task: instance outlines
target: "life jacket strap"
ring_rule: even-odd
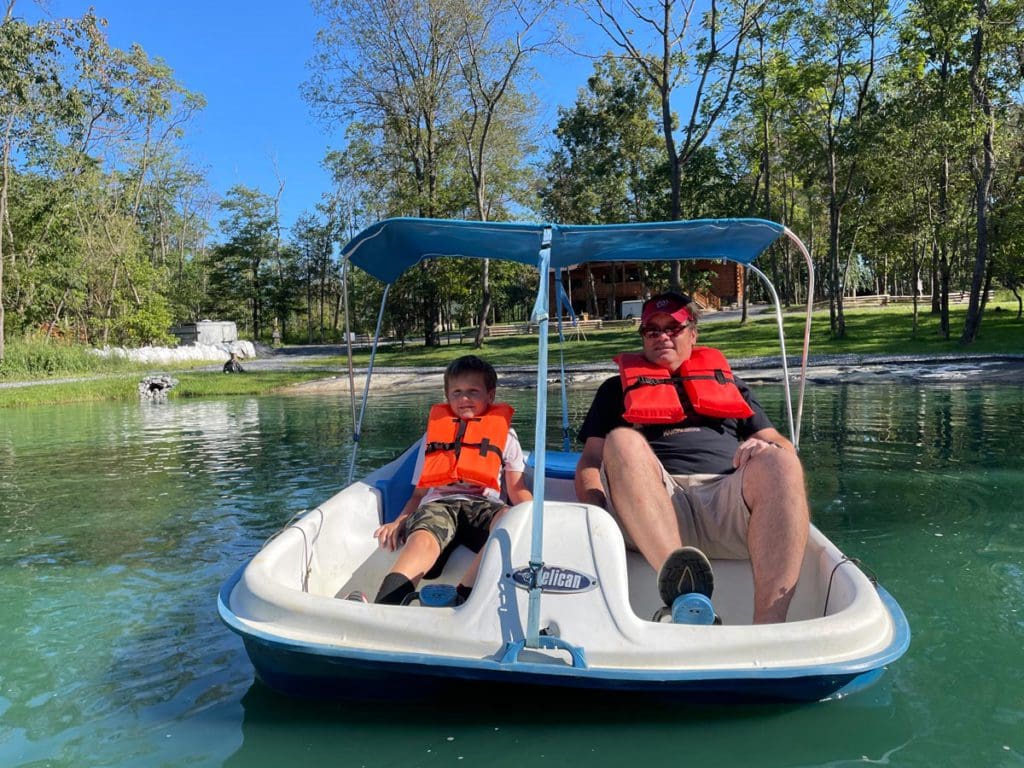
[[[715,369],[712,375],[691,375],[680,377],[673,377],[672,381],[678,381],[682,382],[687,381],[713,380],[720,384],[735,384],[735,379],[727,377],[722,369]]]
[[[673,384],[682,382],[685,378],[675,376],[662,378],[645,376],[640,376],[636,377],[635,381],[623,390],[624,394],[641,386],[652,385]]]
[[[469,421],[481,421],[480,418],[468,419],[456,418],[452,420],[457,423],[456,434],[452,442],[427,442],[424,449],[426,454],[442,451],[454,451],[457,461],[463,448],[473,448],[478,449],[481,456],[485,456],[490,452],[496,453],[503,462],[502,450],[491,442],[490,438],[484,437],[480,443],[466,443],[464,439]]]

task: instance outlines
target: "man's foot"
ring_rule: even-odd
[[[357,590],[348,593],[343,599],[350,601],[365,603],[369,603],[367,596],[362,592]]]
[[[660,568],[658,575],[658,587],[661,598],[666,606],[671,606],[678,596],[690,593],[698,593],[710,598],[713,592],[714,580],[712,567],[707,557],[697,548],[686,546],[672,552]]]

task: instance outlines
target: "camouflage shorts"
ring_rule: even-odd
[[[443,551],[451,545],[463,544],[475,552],[479,551],[486,541],[492,520],[505,506],[502,502],[483,498],[451,498],[437,500],[422,505],[411,514],[406,523],[406,536],[417,530],[425,530],[434,536]]]

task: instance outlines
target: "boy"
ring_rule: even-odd
[[[444,372],[446,403],[433,406],[413,477],[416,488],[396,520],[379,527],[374,534],[382,548],[394,550],[404,541],[404,545],[391,571],[383,578],[375,603],[399,604],[414,591],[420,579],[459,544],[464,544],[478,554],[457,586],[457,604],[466,600],[474,584],[483,546],[491,528],[508,507],[499,498],[502,475],[510,503],[516,504],[533,499],[522,478],[526,463],[516,434],[510,425],[513,410],[509,405],[495,403],[497,376],[491,364],[471,354],[452,361]]]

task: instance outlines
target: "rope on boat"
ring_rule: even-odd
[[[288,530],[293,529],[301,534],[303,541],[300,574],[300,581],[303,593],[308,593],[309,578],[312,568],[313,548],[324,526],[324,512],[318,505],[310,514],[319,513],[320,521],[312,540],[308,537],[305,531],[298,523],[306,517],[306,510],[301,510],[293,514],[283,526],[269,536],[260,547],[260,552],[274,540]]]

